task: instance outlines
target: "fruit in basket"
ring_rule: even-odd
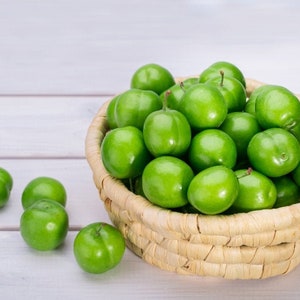
[[[273,87],[273,85],[262,85],[257,88],[252,92],[247,101],[245,106],[244,111],[254,115],[255,117],[255,110],[256,100],[259,94],[269,89],[272,89]]]
[[[108,132],[103,139],[101,147],[101,155],[104,166],[111,175],[119,179],[132,178],[139,176],[142,173],[143,169],[150,159],[150,154],[145,145],[142,131],[132,125],[120,128],[116,128]]]
[[[193,138],[190,145],[188,154],[189,158],[189,162],[192,167],[194,171],[198,172],[209,167],[217,165],[223,165],[229,168],[233,168],[235,166],[237,158],[237,151],[236,146],[232,138],[228,134],[223,131],[219,129],[206,129],[196,134]]]
[[[255,106],[255,114],[258,121],[262,128],[266,129],[274,127],[278,127],[283,128],[290,131],[300,124],[300,103],[298,99],[294,94],[284,87],[280,86],[272,86],[272,88],[268,88],[264,90],[257,95]]]
[[[0,168],[0,208],[4,207],[8,201],[10,196],[10,193],[12,189],[13,185],[13,181],[12,177],[9,172],[5,169],[4,168]]]
[[[255,134],[261,131],[261,128],[255,116],[246,112],[243,111],[239,112],[235,112],[229,113],[220,127],[220,129],[228,134],[232,138],[235,143],[237,151],[237,157],[238,161],[246,159],[247,155],[247,148],[250,141]]]
[[[298,186],[300,187],[300,162],[297,167],[293,170],[291,174],[292,176],[292,178],[297,185]]]
[[[235,171],[235,173],[239,182],[239,191],[238,196],[232,205],[230,209],[234,212],[247,212],[255,210],[272,208],[276,201],[277,193],[276,188],[274,184],[271,179],[264,175],[254,170],[250,169],[243,169]]]
[[[188,204],[187,193],[187,189],[194,175],[190,166],[181,159],[171,156],[161,156],[150,161],[145,168],[142,175],[142,188],[145,195],[149,201],[159,206],[167,208],[176,208]]]
[[[172,78],[159,95],[162,108],[149,113],[145,118],[143,127],[137,124],[138,114],[129,110],[127,115],[134,120],[133,125],[141,130],[141,139],[144,143],[144,148],[140,148],[140,155],[146,157],[132,174],[124,176],[120,175],[126,161],[122,155],[132,149],[135,139],[123,140],[120,144],[120,139],[106,147],[105,141],[110,132],[106,134],[101,149],[106,148],[106,154],[102,159],[107,171],[113,176],[124,180],[133,179],[125,182],[130,190],[143,196],[156,205],[178,211],[185,207],[192,207],[205,214],[215,214],[266,208],[275,206],[273,190],[275,179],[288,175],[292,178],[296,185],[300,185],[300,172],[297,167],[300,162],[300,103],[296,96],[283,87],[272,85],[259,86],[247,97],[244,74],[233,64],[222,60],[211,65],[197,77],[188,78],[175,84]],[[247,196],[244,203],[230,207],[238,197],[237,192],[240,181],[248,188],[247,183],[265,181],[270,190],[269,198],[265,197],[259,204],[253,189]],[[155,69],[152,64],[142,66],[132,77],[131,90],[139,88],[157,93],[161,86],[149,77],[149,85],[134,85],[147,73],[153,75]],[[110,103],[107,110],[108,122],[111,128],[123,126],[116,122],[116,103],[121,100],[119,94]],[[191,178],[187,176],[189,184],[183,182],[182,172],[178,177],[169,162],[174,159],[184,165],[185,172],[195,172]],[[209,179],[215,171],[217,179],[221,181],[221,174],[228,173],[229,183],[223,177],[225,186],[230,192],[224,191],[220,192],[222,184]],[[247,179],[233,180],[231,176],[240,170],[250,170],[254,170]],[[161,74],[168,74],[162,82],[168,81],[172,76],[169,72],[162,71]],[[176,184],[182,189],[180,193],[174,191]],[[115,158],[114,168],[110,168],[109,164]],[[127,158],[127,167],[130,171],[134,167],[130,166]],[[122,110],[126,111],[130,105],[125,104]],[[216,200],[209,202],[207,195]],[[289,202],[281,200],[277,205]],[[212,167],[224,167],[219,170]],[[278,185],[278,189],[282,189],[282,185]],[[262,188],[261,193],[267,194]],[[113,148],[119,149],[114,153]],[[219,195],[224,195],[223,200]],[[252,203],[248,203],[252,197]]]
[[[297,166],[300,160],[300,146],[298,140],[289,132],[281,128],[271,128],[260,132],[253,136],[253,137],[249,143],[247,150],[248,158],[253,167],[258,171],[269,177],[278,177],[286,175],[294,170]]]
[[[114,121],[117,127],[134,126],[142,130],[146,118],[149,114],[162,108],[162,103],[160,98],[155,92],[148,90],[130,89],[119,95],[115,101],[114,106]]]
[[[39,176],[30,181],[25,187],[22,193],[21,199],[23,208],[25,209],[27,208],[37,201],[43,199],[48,199],[56,201],[63,206],[67,205],[66,204],[67,198],[67,194],[64,185],[58,180],[54,178],[45,176]]]
[[[179,111],[183,113],[187,119],[190,125],[193,130],[197,131],[209,128],[216,128],[220,126],[226,117],[227,113],[227,106],[223,96],[220,91],[216,87],[201,83],[192,86],[186,91],[180,103],[179,107]]]
[[[220,73],[220,71],[224,72],[225,76],[227,76],[235,78],[241,82],[244,87],[246,87],[246,81],[244,76],[240,69],[235,65],[229,62],[225,61],[219,61],[212,64],[201,73],[199,78],[199,82],[203,83],[215,77],[219,77]]]
[[[92,223],[86,226],[79,231],[74,240],[73,247],[73,253],[78,264],[85,272],[97,274],[103,273],[113,268],[119,264],[125,252],[125,241],[119,230],[113,226],[109,224],[101,222],[95,222],[97,223]]]
[[[21,235],[26,244],[32,248],[41,251],[47,251],[55,249],[63,243],[67,235],[69,222],[67,213],[64,207],[59,203],[55,201],[47,199],[43,199],[32,204],[29,208],[25,209],[21,217],[20,224],[20,229]]]
[[[199,83],[199,78],[195,77],[191,77],[184,79],[182,82],[183,89],[187,90],[190,87],[195,84]]]
[[[117,128],[118,126],[115,119],[115,105],[117,100],[120,95],[117,95],[111,99],[109,103],[106,111],[106,115],[109,128],[112,129]]]
[[[224,212],[229,209],[236,199],[238,195],[239,189],[239,185],[238,180],[233,170],[224,166],[213,166],[202,171],[197,174],[192,180],[188,188],[187,194],[189,203],[198,210],[202,213],[210,215],[218,214]]]
[[[151,63],[142,66],[135,71],[131,79],[131,88],[154,91],[155,93],[160,94],[175,84],[175,80],[170,71],[163,67],[157,64]]]
[[[198,83],[198,78],[192,77],[179,82],[160,94],[160,97],[162,102],[167,101],[167,104],[168,108],[178,110],[179,104],[181,100],[187,89],[193,85]]]
[[[283,176],[281,177],[272,179],[275,185],[277,192],[277,197],[276,201],[274,205],[275,208],[286,206],[294,204],[299,203],[300,197],[300,191],[299,187],[293,180],[290,176]]]
[[[228,112],[238,111],[242,111],[244,109],[246,102],[246,90],[245,88],[239,80],[233,77],[225,76],[223,71],[220,71],[220,75],[219,77],[215,77],[207,81],[206,84],[210,84],[218,88],[224,97],[226,104],[227,104]]]
[[[160,94],[160,96],[162,103],[167,101],[169,110],[170,109],[173,109],[177,110],[179,106],[179,104],[182,98],[185,93],[185,91],[183,87],[183,83],[181,82],[174,85],[167,90]]]
[[[105,206],[116,225],[120,226],[129,242],[130,249],[147,260],[144,254],[149,250],[149,243],[140,243],[144,236],[149,237],[146,232],[141,232],[140,227],[146,224],[154,233],[158,232],[159,239],[154,238],[150,258],[149,262],[164,269],[182,273],[193,273],[197,275],[220,276],[233,279],[240,278],[264,278],[286,273],[292,270],[295,265],[285,258],[290,256],[290,250],[295,245],[295,234],[284,234],[288,232],[298,232],[297,218],[299,214],[299,204],[290,207],[229,215],[231,205],[235,202],[233,196],[238,197],[240,188],[239,181],[233,170],[224,166],[214,166],[201,171],[192,178],[187,191],[188,197],[190,191],[195,191],[188,200],[196,204],[204,204],[201,212],[189,203],[181,207],[172,209],[163,209],[151,204],[123,189],[122,199],[115,195],[114,189],[120,187],[120,182],[116,182],[111,176],[106,177],[108,184],[97,186],[103,195],[110,199],[112,203]],[[105,172],[101,168],[101,163],[98,158],[97,143],[101,142],[107,131],[104,115],[104,105],[92,124],[88,140],[88,158],[95,176],[105,176]],[[215,249],[216,244],[220,251],[209,251],[209,263],[205,265],[207,261],[207,253],[197,261],[195,259],[194,251],[196,244],[203,247],[203,243],[211,249]],[[177,259],[171,259],[174,252],[174,245],[181,245],[181,241],[185,245],[175,252],[186,261],[191,262],[182,267],[182,263]],[[212,168],[226,168],[225,174],[230,173],[228,182],[221,174],[210,174]],[[127,221],[141,223],[137,228],[129,227],[133,230],[128,231],[122,224],[127,224]],[[238,160],[237,165],[245,164],[247,172],[251,169],[252,165]],[[250,263],[248,257],[249,251],[258,254]],[[157,172],[158,176],[166,169],[162,166],[157,165]],[[249,81],[248,92],[259,83]],[[158,199],[162,202],[170,196],[164,194]],[[256,152],[264,152],[264,147],[256,148]],[[130,221],[128,215],[121,212],[130,209]],[[218,213],[225,213],[221,216],[211,216]],[[171,179],[166,175],[165,184]],[[270,252],[278,254],[272,256],[270,261]],[[229,266],[224,273],[224,265]],[[153,215],[159,216],[158,222]],[[164,181],[164,177],[160,177],[160,181]],[[198,182],[192,184],[197,177]],[[209,214],[202,217],[201,213]],[[186,160],[186,155],[180,158]],[[135,236],[141,237],[136,241]],[[296,168],[292,172],[296,175]],[[195,130],[192,134],[198,134]],[[160,246],[166,246],[161,250]]]
[[[189,123],[184,115],[178,111],[164,107],[164,109],[152,113],[146,118],[143,129],[144,140],[147,148],[154,157],[165,155],[182,156],[187,150],[190,144],[191,138],[191,129]]]

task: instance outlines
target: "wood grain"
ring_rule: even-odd
[[[74,158],[84,158],[84,141],[88,126],[97,111],[107,97],[51,97],[31,96],[29,97],[0,97],[1,108],[0,111],[0,139],[1,143],[0,152],[0,157],[5,158],[15,157],[24,158],[51,157]]]
[[[126,1],[115,0],[111,1],[84,0],[36,1],[2,0],[0,14],[0,35],[1,39],[0,56],[0,94],[109,94],[121,91],[127,88],[132,74],[140,65],[150,62],[157,62],[167,67],[176,77],[199,73],[210,64],[218,60],[228,60],[237,64],[244,72],[246,76],[270,83],[285,85],[296,92],[300,91],[297,74],[300,67],[299,52],[300,43],[298,31],[300,24],[299,13],[300,7],[298,1],[249,1],[245,2],[231,1],[197,1],[193,0],[183,1],[138,1],[134,0]]]

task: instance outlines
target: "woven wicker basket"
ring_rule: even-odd
[[[174,212],[153,205],[143,197],[133,194],[119,181],[109,176],[102,163],[100,153],[100,144],[108,129],[106,118],[106,110],[109,100],[100,109],[89,127],[86,139],[86,156],[93,173],[94,182],[111,220],[116,227],[120,229],[126,240],[128,248],[149,263],[162,269],[183,274],[222,277],[229,279],[260,279],[288,273],[300,263],[300,204],[280,208],[229,215],[206,216],[199,214],[189,214]],[[247,93],[249,94],[262,83],[247,78]]]

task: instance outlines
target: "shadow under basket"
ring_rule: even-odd
[[[175,272],[182,274],[221,277],[229,279],[260,279],[285,274],[294,269],[300,263],[300,204],[296,204],[286,207],[228,215],[221,215],[209,216],[198,214],[180,213],[157,207],[144,198],[131,192],[119,181],[110,176],[105,169],[101,160],[100,145],[108,129],[106,115],[107,101],[99,110],[89,127],[86,138],[86,156],[93,173],[93,179],[110,218],[112,222],[122,233],[126,240],[127,247],[147,262],[164,270]],[[256,88],[263,84],[255,80],[247,79],[247,90],[248,96]]]

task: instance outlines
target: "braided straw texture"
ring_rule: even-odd
[[[112,222],[122,233],[126,240],[127,247],[150,264],[154,265],[162,269],[183,274],[222,277],[229,279],[261,279],[288,273],[300,263],[300,203],[286,207],[228,215],[221,215],[211,216],[173,212],[153,205],[145,199],[129,191],[120,181],[113,178],[106,171],[102,163],[100,152],[100,145],[108,129],[106,118],[107,101],[99,110],[92,122],[88,130],[85,143],[87,160],[93,172],[93,178],[101,199]],[[249,96],[252,91],[263,83],[247,78],[247,92]]]

